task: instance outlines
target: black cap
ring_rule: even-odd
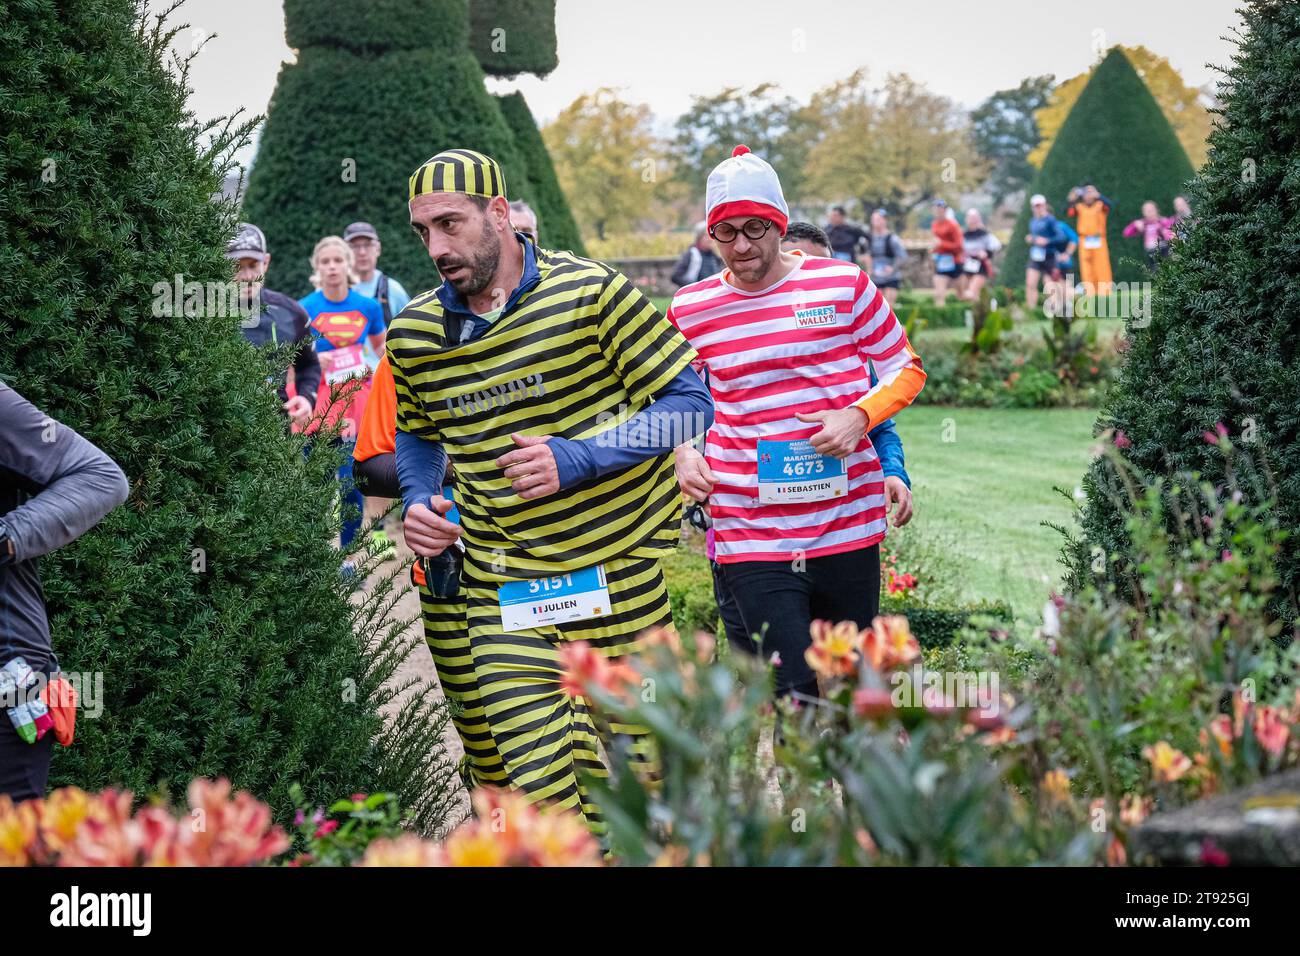
[[[247,223],[241,223],[235,237],[228,245],[225,253],[227,258],[234,259],[253,259],[264,262],[269,257],[265,235],[257,226]]]
[[[346,241],[350,241],[355,238],[364,237],[370,238],[377,241],[379,238],[375,229],[369,222],[358,222],[350,223],[344,230],[343,237]]]

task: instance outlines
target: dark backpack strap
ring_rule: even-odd
[[[378,279],[376,287],[376,296],[381,306],[386,329],[391,324],[393,317],[389,300],[389,294],[388,279],[386,275],[381,272]]]

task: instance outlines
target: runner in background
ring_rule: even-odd
[[[345,450],[345,459],[338,472],[344,509],[340,545],[345,549],[350,545],[361,524],[365,501],[352,482],[351,471],[352,452],[369,388],[370,371],[362,349],[367,344],[378,354],[383,355],[385,336],[382,310],[377,302],[351,288],[354,260],[351,246],[339,236],[326,236],[315,245],[311,260],[314,272],[311,278],[318,290],[300,300],[308,316],[324,379],[318,394],[315,412],[330,426],[341,421],[339,441]],[[346,390],[346,399],[333,401],[334,390]],[[342,570],[346,576],[353,571],[353,563],[345,560]]]
[[[950,285],[959,282],[963,272],[964,248],[961,229],[954,219],[949,217],[949,207],[945,200],[936,199],[933,204],[934,217],[930,228],[936,241],[931,251],[934,262],[934,280],[935,303],[941,305],[946,299]]]
[[[263,281],[271,259],[264,233],[253,224],[243,223],[227,248],[226,257],[236,262],[235,280],[240,284],[241,302],[257,314],[240,323],[244,336],[254,347],[275,349],[282,345],[291,344],[296,348],[292,362],[295,390],[291,397],[288,391],[287,370],[269,380],[275,387],[284,411],[294,425],[304,426],[310,418],[317,398],[321,376],[320,366],[308,327],[308,316],[299,303],[287,295],[264,288]]]
[[[1067,298],[1077,295],[1081,287],[1077,272],[1077,252],[1079,245],[1079,235],[1067,222],[1058,219],[1057,224],[1060,231],[1060,238],[1053,247],[1056,257],[1050,278],[1050,285],[1045,278],[1045,292],[1052,304],[1053,315],[1065,315],[1065,305]],[[1055,215],[1054,207],[1049,203],[1047,209],[1050,214]]]
[[[722,584],[735,600],[746,635],[763,634],[762,654],[777,653],[777,695],[818,695],[817,681],[805,658],[812,620],[851,621],[868,628],[878,612],[880,577],[878,545],[886,530],[885,481],[878,454],[866,434],[909,403],[924,384],[924,373],[891,309],[866,272],[851,263],[782,251],[780,244],[788,225],[788,209],[775,170],[741,145],[709,175],[706,194],[707,222],[728,267],[722,274],[678,290],[667,315],[698,351],[716,404],[703,455],[688,443],[677,449],[677,477],[683,494],[710,507]],[[881,379],[871,386],[872,362]]]
[[[44,797],[55,736],[65,745],[70,744],[76,705],[58,692],[64,683],[49,680],[59,669],[54,654],[37,559],[74,541],[127,499],[130,487],[120,467],[97,447],[66,426],[52,420],[6,384],[0,383],[0,673],[7,675],[0,683],[0,792],[15,802]]]
[[[870,223],[871,228],[866,269],[892,309],[897,299],[901,283],[901,265],[908,260],[908,254],[901,239],[889,229],[888,212],[882,208],[872,212]]]
[[[720,272],[723,267],[722,260],[718,257],[711,239],[708,234],[706,223],[696,223],[694,241],[690,247],[682,253],[674,267],[670,280],[677,286],[687,285]]]
[[[511,225],[514,230],[528,238],[536,245],[539,240],[539,220],[534,210],[525,201],[516,200],[509,203]]]
[[[1026,274],[1026,308],[1029,313],[1036,312],[1038,305],[1040,280],[1045,291],[1050,294],[1054,283],[1053,274],[1056,267],[1058,247],[1066,242],[1065,235],[1058,220],[1051,214],[1046,198],[1041,194],[1035,194],[1030,200],[1032,215],[1024,241],[1029,247]]]
[[[1175,220],[1161,217],[1158,206],[1154,201],[1149,200],[1143,203],[1141,218],[1132,221],[1123,229],[1123,236],[1128,239],[1141,235],[1148,266],[1155,270],[1168,254],[1173,234],[1171,223]]]
[[[381,242],[373,226],[366,222],[354,222],[346,227],[343,237],[353,251],[356,280],[353,287],[357,293],[377,301],[381,305],[385,330],[394,318],[410,302],[410,297],[400,282],[385,274],[376,266],[382,250]],[[378,358],[377,354],[373,362],[377,364]]]
[[[711,423],[709,394],[689,365],[695,353],[628,279],[599,262],[536,247],[511,228],[504,178],[496,161],[471,149],[448,149],[426,161],[409,179],[410,218],[444,280],[436,290],[416,297],[392,325],[389,356],[397,398],[396,462],[405,505],[404,534],[413,552],[434,558],[463,541],[463,588],[474,673],[488,725],[505,767],[508,783],[532,800],[578,810],[595,826],[602,821],[579,773],[608,774],[599,750],[623,743],[642,772],[656,766],[645,729],[622,724],[597,727],[584,698],[565,693],[562,648],[578,640],[612,660],[635,654],[645,630],[671,624],[671,608],[660,559],[674,550],[680,533],[680,497],[673,481],[673,447]],[[447,520],[442,480],[449,457],[455,464],[459,525]]]
[[[972,208],[966,214],[966,228],[963,234],[963,245],[964,259],[961,297],[970,301],[977,301],[984,286],[994,275],[992,258],[1002,247],[1001,242],[986,228],[979,210]]]
[[[1106,232],[1109,212],[1112,206],[1111,201],[1100,194],[1097,188],[1091,183],[1087,183],[1082,187],[1077,187],[1069,193],[1066,215],[1076,219],[1076,230],[1079,235],[1079,261],[1081,280],[1086,286],[1090,286],[1089,293],[1103,296],[1111,294],[1112,272]]]
[[[826,232],[830,242],[834,258],[844,261],[857,262],[860,254],[867,250],[871,236],[858,225],[848,222],[846,218],[846,210],[841,206],[835,206],[830,210]]]
[[[459,772],[467,788],[486,785],[504,785],[507,777],[483,710],[482,701],[475,677],[466,619],[467,611],[464,595],[446,596],[434,595],[426,578],[423,558],[414,561],[410,574],[420,596],[424,634],[444,696],[453,703],[452,718],[466,755]],[[389,361],[385,354],[374,373],[370,394],[364,410],[354,455],[353,472],[358,490],[365,496],[383,499],[401,498],[396,461],[396,393]],[[445,499],[452,502],[454,495],[449,468],[442,492]],[[459,523],[454,507],[445,515],[450,522]]]

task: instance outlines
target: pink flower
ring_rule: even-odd
[[[316,830],[314,834],[315,838],[323,838],[338,829],[339,825],[338,821],[330,820],[321,824]]]
[[[854,691],[852,700],[854,713],[858,716],[873,719],[887,716],[893,712],[894,708],[891,692],[883,689],[861,688]]]
[[[1228,855],[1211,840],[1207,838],[1202,844],[1199,861],[1202,865],[1224,867],[1228,866],[1230,862]]]
[[[1132,443],[1130,439],[1126,436],[1125,432],[1121,430],[1117,430],[1114,439],[1114,444],[1120,449],[1131,447]]]
[[[301,826],[305,820],[305,813],[300,809],[295,813],[294,820],[294,826]]]
[[[1281,717],[1277,708],[1270,706],[1260,706],[1256,712],[1253,727],[1255,735],[1264,749],[1275,756],[1280,756],[1285,748],[1289,737],[1290,729]]]

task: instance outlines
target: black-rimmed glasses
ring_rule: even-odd
[[[763,237],[773,224],[771,220],[750,219],[739,229],[729,223],[723,222],[717,224],[709,229],[710,236],[716,241],[723,243],[732,243],[741,232],[751,241],[757,241]]]

